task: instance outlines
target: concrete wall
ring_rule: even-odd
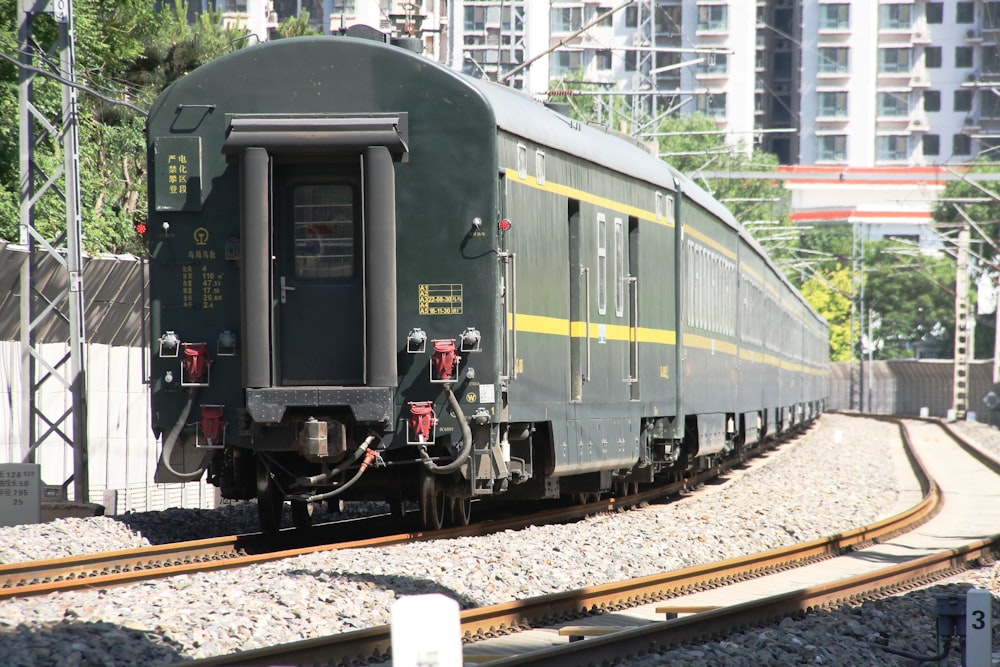
[[[893,360],[864,365],[864,376],[866,400],[863,412],[907,416],[919,416],[924,407],[931,417],[946,417],[953,406],[953,360]],[[1000,421],[1000,416],[989,410],[982,400],[992,388],[992,359],[970,362],[968,405],[968,412],[975,412],[976,420],[987,423]],[[850,365],[846,363],[832,363],[828,408],[845,410],[850,408]],[[854,363],[854,378],[857,386],[859,372],[858,365]],[[856,385],[854,408],[858,409]]]
[[[87,392],[89,498],[75,499],[71,482],[67,489],[70,499],[105,505],[106,514],[163,509],[171,507],[215,507],[218,502],[215,488],[202,482],[183,484],[156,484],[152,482],[160,447],[151,430],[150,403],[146,378],[148,364],[141,331],[146,315],[143,263],[136,257],[87,257],[84,274],[87,340],[85,365]],[[27,428],[21,423],[25,395],[22,386],[22,346],[20,340],[20,268],[28,254],[12,246],[0,246],[0,283],[11,287],[0,295],[0,463],[23,462],[29,447]],[[34,462],[41,464],[42,480],[46,485],[60,486],[74,473],[74,450],[56,431],[44,437],[50,429],[43,418],[37,417],[35,438],[41,441],[34,454]],[[46,419],[56,419],[72,406],[72,396],[63,383],[50,378],[33,392],[40,412]],[[53,368],[69,353],[64,331],[55,326],[42,332],[37,347],[44,362]],[[58,288],[59,269],[43,266],[39,271],[44,277],[39,283]],[[72,437],[71,421],[58,429]]]

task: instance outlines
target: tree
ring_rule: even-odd
[[[289,38],[301,36],[317,35],[321,33],[309,26],[309,13],[307,9],[303,8],[297,17],[291,17],[286,19],[279,24],[277,32],[283,38]]]
[[[208,61],[245,45],[244,31],[225,29],[219,12],[200,13],[192,24],[188,22],[189,6],[184,0],[164,4],[158,12],[150,0],[87,0],[74,4],[78,82],[95,94],[145,109],[170,82]],[[133,226],[146,219],[144,115],[127,106],[102,99],[91,93],[79,94],[81,209],[85,250],[92,252],[143,252]],[[5,60],[0,65],[0,238],[19,241],[19,204],[18,67]],[[66,229],[62,204],[45,196],[36,204],[36,228],[50,240]],[[16,60],[18,3],[0,4],[0,51]],[[57,117],[61,106],[59,82],[39,76],[34,87],[35,104],[47,118]],[[51,17],[41,16],[33,21],[34,38],[42,53],[53,46],[59,31]],[[57,170],[62,159],[54,137],[48,138],[35,157],[49,175]]]
[[[849,361],[851,357],[851,330],[850,325],[852,296],[851,291],[851,268],[835,264],[831,267],[818,270],[802,284],[801,291],[804,297],[817,312],[830,324],[830,361]]]
[[[955,261],[946,255],[914,253],[914,247],[889,240],[871,243],[866,247],[865,278],[866,307],[873,311],[873,326],[869,336],[876,344],[874,357],[879,359],[910,358],[922,350],[921,357],[933,349],[936,354],[946,353],[950,357],[954,328],[954,305]]]

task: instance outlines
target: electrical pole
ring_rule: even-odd
[[[29,250],[20,275],[21,454],[23,462],[35,462],[41,446],[59,448],[69,446],[73,451],[73,474],[55,489],[60,500],[68,500],[68,486],[73,483],[75,502],[89,503],[88,445],[85,361],[85,330],[79,172],[79,145],[72,0],[18,0],[19,116],[20,166],[20,243]],[[61,108],[55,118],[46,118],[33,94],[39,68],[48,69],[62,84]],[[36,227],[36,207],[42,199],[64,201],[66,229],[57,239],[46,239]],[[54,48],[59,50],[58,60],[43,52],[34,39],[33,22],[44,14],[51,14],[60,32]],[[35,150],[49,142],[58,144],[64,159],[62,167],[47,175],[35,157]],[[60,401],[58,406],[42,399],[51,384],[60,392],[69,391],[72,403],[68,408]],[[48,343],[66,342],[66,352],[59,351],[57,359],[46,350]]]

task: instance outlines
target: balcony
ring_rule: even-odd
[[[971,28],[966,31],[965,38],[965,42],[973,44],[981,44],[983,41],[983,36],[979,29]]]
[[[907,86],[914,76],[912,72],[909,68],[902,68],[900,69],[892,69],[880,70],[877,74],[879,85],[883,85],[883,82],[889,81],[896,82],[904,81]]]

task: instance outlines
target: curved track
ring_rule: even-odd
[[[384,516],[322,524],[304,531],[284,529],[277,537],[257,534],[223,537],[55,559],[0,565],[0,599],[38,595],[85,588],[127,585],[151,579],[247,566],[317,552],[351,548],[377,547],[423,540],[482,535],[508,530],[517,530],[532,525],[573,521],[592,514],[626,508],[690,491],[754,456],[773,448],[776,443],[769,442],[747,450],[741,458],[731,460],[677,483],[653,488],[625,498],[609,498],[586,504],[481,521],[467,526],[434,531],[398,532],[399,522]]]
[[[461,630],[466,639],[465,661],[497,665],[564,665],[595,664],[649,650],[651,646],[676,644],[814,607],[839,603],[893,585],[907,585],[961,569],[967,563],[990,553],[997,545],[988,521],[962,532],[966,535],[986,535],[947,544],[935,544],[943,525],[953,535],[954,514],[942,508],[962,506],[957,499],[1000,487],[997,474],[956,444],[943,443],[944,437],[918,433],[911,456],[922,482],[922,498],[914,507],[898,515],[851,532],[774,551],[640,579],[465,611],[461,615]],[[341,664],[384,659],[390,647],[390,627],[382,627],[187,663],[186,667],[210,665]],[[969,467],[966,473],[978,477],[975,487],[956,481],[953,474],[946,474],[941,487],[929,479],[919,461],[935,454],[928,467],[942,475],[940,457],[962,458]],[[845,580],[845,562],[863,571]],[[940,426],[919,424],[910,427],[940,431]],[[569,638],[600,637],[571,643]],[[944,453],[934,451],[933,440]],[[761,595],[762,584],[771,593]],[[838,583],[817,583],[840,578]],[[667,614],[681,616],[667,621]],[[745,583],[754,578],[752,589]],[[992,525],[1000,526],[1000,515]]]

